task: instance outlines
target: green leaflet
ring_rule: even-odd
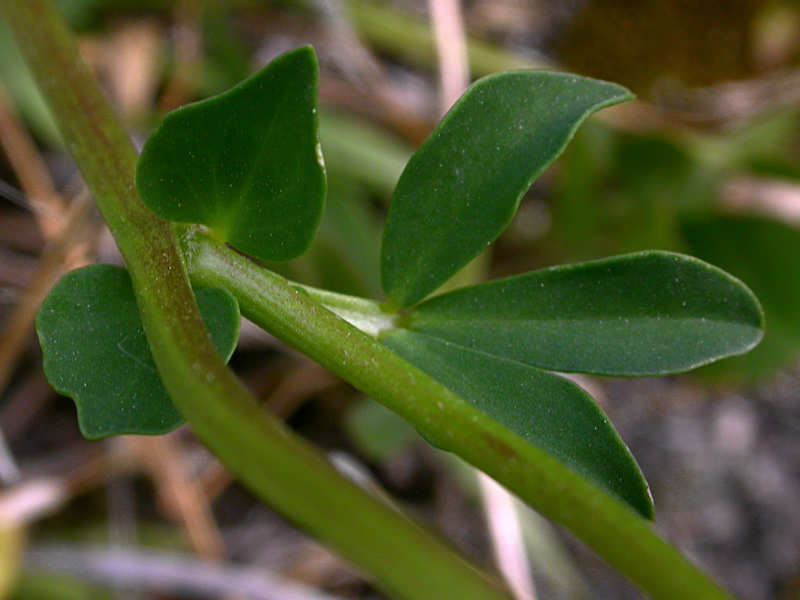
[[[584,263],[551,268],[460,289],[427,300],[412,311],[403,326],[472,349],[556,371],[631,376],[667,374],[687,370],[726,356],[747,352],[762,338],[763,315],[755,297],[742,283],[717,268],[690,257],[659,251],[649,251]]]
[[[184,421],[172,404],[159,376],[147,342],[129,276],[125,269],[109,265],[93,265],[70,272],[56,284],[40,308],[36,322],[43,353],[45,373],[49,381],[58,392],[73,398],[76,404],[81,431],[86,438],[95,439],[122,434],[162,434],[175,428]],[[234,298],[223,289],[205,289],[195,293],[201,314],[221,355],[228,360],[235,347],[240,323],[238,306]]]
[[[653,508],[647,485],[635,461],[611,424],[590,396],[575,384],[563,378],[522,363],[474,351],[459,345],[413,331],[399,330],[382,339],[387,346],[522,438],[559,459],[575,471],[628,504],[648,519],[653,519]]]
[[[592,113],[600,109],[632,98],[631,94],[621,86],[572,75],[548,72],[518,71],[489,76],[471,86],[408,163],[397,185],[387,217],[381,260],[383,287],[388,297],[403,306],[413,305],[435,290],[495,240],[511,220],[522,196],[532,183],[563,150],[579,125]]]
[[[146,143],[137,166],[136,183],[145,204],[160,217],[176,222],[201,224],[210,228],[212,235],[250,256],[267,261],[287,261],[302,255],[309,247],[322,215],[325,195],[325,174],[318,142],[317,89],[318,70],[314,53],[309,46],[282,55],[247,80],[219,96],[178,109],[167,116]]]

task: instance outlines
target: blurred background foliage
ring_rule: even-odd
[[[792,0],[463,0],[459,9],[467,27],[470,74],[474,78],[504,69],[537,68],[567,70],[620,83],[636,92],[640,100],[606,111],[581,129],[563,157],[532,187],[507,233],[470,273],[494,278],[546,266],[650,248],[684,251],[721,267],[750,285],[768,315],[765,341],[752,353],[711,366],[675,386],[707,399],[698,382],[739,398],[755,385],[779,387],[779,404],[791,418],[769,416],[787,428],[768,434],[751,403],[721,402],[704,412],[707,439],[690,447],[714,457],[749,456],[763,436],[797,441],[798,403],[785,384],[800,350],[800,4]],[[269,266],[299,281],[347,293],[380,297],[378,260],[381,219],[403,166],[440,117],[440,66],[428,11],[436,0],[59,0],[61,8],[80,37],[82,48],[139,146],[166,111],[225,90],[280,53],[304,43],[314,44],[321,63],[321,137],[329,178],[329,196],[324,221],[311,252],[296,262]],[[25,532],[62,548],[76,540],[102,540],[162,551],[190,547],[204,560],[268,564],[272,569],[346,597],[379,597],[369,585],[334,559],[265,515],[182,430],[160,442],[127,440],[91,445],[78,438],[71,405],[55,398],[42,379],[35,345],[28,329],[22,344],[4,346],[5,394],[0,418],[11,452],[3,452],[0,547],[0,594],[22,599],[117,597],[95,583],[123,585],[101,559],[73,551],[73,563],[51,546],[32,545],[21,572]],[[268,337],[246,329],[234,366],[272,409],[370,481],[372,477],[439,525],[459,546],[485,559],[493,532],[464,525],[479,520],[474,477],[424,446],[402,422]],[[665,528],[707,560],[743,599],[800,598],[800,543],[785,540],[800,529],[794,512],[800,495],[800,456],[783,448],[763,472],[777,472],[784,502],[766,519],[739,516],[736,500],[720,499],[708,522],[710,541],[681,532],[686,518],[697,526],[703,510],[665,517]],[[16,304],[36,302],[22,291],[35,283],[39,257],[54,239],[31,214],[24,172],[6,146],[0,161],[0,282],[4,315]],[[666,447],[685,445],[685,437],[661,438],[674,423],[656,400],[633,416],[614,411],[616,404],[663,392],[584,380],[619,424],[655,489],[657,507],[670,488],[690,487],[683,462],[662,482]],[[0,113],[26,125],[60,195],[75,195],[75,176],[50,116],[0,22],[0,73],[5,91]],[[590,588],[572,563],[583,556],[534,515],[514,507],[528,550],[536,554],[541,598],[588,598]],[[723,460],[723,467],[697,467],[713,488],[719,479],[735,480],[729,496],[752,484]],[[84,232],[85,260],[117,261],[104,235]],[[4,511],[30,481],[55,485],[27,500],[25,517],[9,517]],[[739,557],[720,550],[728,517],[733,538],[772,558]],[[594,584],[597,597],[639,598],[611,577],[611,583]],[[118,564],[152,575],[135,555],[121,555]],[[637,437],[638,418],[667,423]],[[241,592],[241,586],[215,588],[220,594]],[[228,584],[243,573],[222,570]],[[63,572],[92,574],[62,581]],[[261,547],[264,536],[282,551]],[[6,126],[0,136],[14,146]],[[589,562],[592,577],[602,568]]]

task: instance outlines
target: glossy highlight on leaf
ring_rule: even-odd
[[[309,248],[322,215],[325,195],[325,173],[318,142],[317,87],[318,69],[313,49],[303,47],[280,56],[256,74],[224,94],[179,109],[168,115],[146,143],[137,166],[136,184],[143,201],[156,214],[169,221],[206,225],[218,240],[226,241],[245,254],[266,261],[289,261],[301,255]]]
[[[653,519],[653,506],[647,485],[634,459],[607,418],[591,397],[578,386],[564,378],[525,364],[476,351],[421,333],[399,329],[382,339],[386,345],[521,438],[553,455],[575,471],[628,504],[648,519]]]
[[[109,265],[92,265],[68,273],[54,286],[37,314],[37,329],[42,347],[45,374],[56,391],[72,398],[76,404],[81,432],[87,439],[97,439],[120,434],[163,434],[175,428],[184,421],[172,404],[162,383],[147,342],[129,276],[125,269]],[[223,289],[204,289],[195,293],[201,314],[220,354],[227,360],[235,348],[240,322],[238,306],[234,298]]]
[[[720,358],[746,352],[762,338],[763,316],[757,300],[748,288],[728,274],[697,259],[668,252],[648,251],[601,260],[551,268],[455,290],[432,298],[414,308],[404,327],[476,350],[551,370],[625,376],[660,375],[688,370]]]
[[[488,76],[471,86],[408,163],[397,185],[387,216],[381,259],[383,287],[388,297],[405,306],[413,305],[435,290],[494,241],[510,222],[523,195],[534,181],[561,153],[579,125],[593,112],[632,98],[630,92],[618,85],[573,75],[549,72],[517,71]]]

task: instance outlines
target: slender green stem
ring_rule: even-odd
[[[430,439],[453,452],[493,477],[545,516],[571,529],[609,563],[624,573],[657,600],[721,600],[731,598],[718,585],[654,532],[650,524],[616,499],[574,473],[557,460],[507,430],[374,339],[318,304],[305,292],[278,275],[261,268],[199,232],[191,232],[183,241],[190,276],[197,285],[228,288],[238,300],[244,315],[292,347],[315,360],[406,419]]]
[[[133,186],[136,154],[90,73],[80,60],[74,41],[50,3],[44,0],[4,0],[0,5],[30,68],[48,100],[68,146],[79,165],[103,215],[117,241],[130,272],[148,338],[159,371],[173,401],[205,443],[245,483],[264,500],[374,576],[380,586],[395,597],[411,600],[507,600],[506,594],[451,551],[449,546],[340,475],[314,448],[264,412],[218,356],[200,317],[171,225],[154,217],[142,204]]]

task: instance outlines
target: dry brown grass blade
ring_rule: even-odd
[[[0,336],[0,391],[5,390],[10,380],[33,327],[37,310],[51,288],[66,271],[85,263],[88,248],[92,246],[101,228],[99,220],[91,218],[94,209],[89,192],[84,190],[72,203],[65,217],[66,221],[63,228],[46,247],[42,254],[32,279],[6,320],[6,325]]]
[[[477,473],[485,509],[487,524],[497,565],[513,594],[517,600],[537,600],[537,595],[521,529],[520,519],[514,499],[506,489],[481,472]]]
[[[40,229],[47,240],[55,236],[62,227],[66,204],[55,188],[45,165],[32,138],[20,123],[9,101],[4,88],[0,84],[0,144],[17,178]]]
[[[199,479],[190,474],[191,469],[186,450],[177,434],[173,433],[167,435],[152,437],[134,437],[128,438],[133,445],[134,452],[153,481],[162,505],[168,513],[182,524],[189,539],[192,548],[199,557],[207,561],[218,563],[224,559],[225,551],[223,539],[212,513],[209,499]]]
[[[26,344],[39,306],[50,289],[67,269],[79,266],[85,262],[91,238],[99,232],[99,222],[91,223],[92,204],[88,191],[84,191],[68,206],[63,197],[58,193],[33,139],[20,123],[7,99],[4,89],[0,85],[0,143],[20,184],[39,227],[47,243],[31,279],[8,318],[0,337],[0,393],[6,389]]]
[[[124,115],[127,121],[135,123],[149,113],[158,86],[159,56],[163,50],[163,27],[155,19],[137,18],[124,21],[116,27],[113,36],[105,46],[102,58],[102,69],[110,86],[120,114]]]
[[[61,472],[55,474],[52,465],[59,465],[62,461],[57,456],[51,460],[43,460],[39,463],[48,463],[47,474],[32,475],[15,485],[0,492],[0,527],[23,527],[56,512],[65,504],[75,497],[98,487],[104,483],[109,464],[104,456],[93,453],[88,456],[83,456],[80,462],[74,463]]]
[[[83,578],[97,583],[154,595],[187,598],[215,598],[226,595],[256,600],[340,600],[339,596],[332,595],[261,569],[243,568],[230,565],[210,565],[202,561],[163,552],[155,554],[125,549],[90,549],[64,545],[54,546],[35,547],[28,555],[27,564],[35,570],[60,573]]]
[[[466,89],[470,82],[470,71],[467,50],[467,43],[464,22],[459,0],[429,0],[429,4],[438,56],[440,80],[440,110],[442,115],[450,108]]]

